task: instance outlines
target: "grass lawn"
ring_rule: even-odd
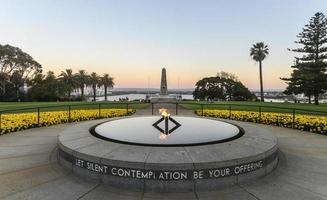
[[[204,105],[204,109],[229,109],[229,103],[232,110],[254,111],[258,111],[261,105],[261,112],[274,112],[291,113],[293,108],[295,108],[297,114],[305,113],[306,114],[320,114],[318,112],[322,112],[321,114],[327,114],[327,104],[321,104],[317,106],[312,104],[305,104],[303,103],[299,104],[289,103],[253,102],[240,102],[236,101],[230,102],[213,102],[215,103],[192,101],[183,101],[180,105],[184,108],[193,110],[197,109],[201,109],[201,103],[205,104]],[[0,109],[3,113],[32,112],[37,112],[36,107],[40,107],[40,112],[45,111],[68,110],[68,105],[71,105],[71,110],[78,109],[99,109],[99,103],[101,104],[101,108],[126,108],[126,102],[0,102]],[[130,108],[137,109],[141,109],[151,105],[146,103],[128,102]],[[15,111],[8,111],[10,110],[17,110]]]
[[[264,112],[278,112],[289,113],[293,112],[292,108],[296,109],[296,113],[315,114],[319,114],[320,111],[322,115],[324,112],[327,116],[327,104],[321,104],[317,106],[312,104],[307,104],[303,103],[299,104],[289,103],[282,103],[260,102],[243,102],[239,101],[227,102],[215,102],[211,103],[207,102],[187,101],[184,102],[180,104],[183,108],[195,110],[197,109],[201,109],[201,103],[206,104],[202,107],[205,109],[229,109],[229,104],[231,105],[231,109],[234,110],[253,111],[257,111],[259,110],[259,106],[261,106],[261,111]]]
[[[139,109],[149,106],[149,104],[143,103],[133,102],[0,102],[0,110],[4,113],[8,113],[31,112],[37,112],[36,108],[40,106],[40,111],[53,111],[68,110],[68,105],[71,105],[71,110],[78,109],[98,109],[99,107],[99,103],[101,104],[101,108],[127,108],[127,103],[128,103],[128,108]]]

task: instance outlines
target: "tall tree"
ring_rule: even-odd
[[[89,79],[89,77],[86,71],[84,70],[79,70],[77,74],[75,74],[76,84],[78,88],[79,88],[81,92],[81,97],[83,101],[84,98],[84,90],[86,85],[88,85]]]
[[[324,93],[327,89],[327,77],[326,73],[327,67],[325,60],[327,57],[327,48],[325,45],[327,42],[327,19],[323,13],[318,12],[311,18],[309,22],[297,36],[300,39],[294,43],[296,43],[303,46],[299,48],[292,49],[293,52],[299,53],[303,56],[299,57],[296,57],[296,63],[293,67],[292,65],[293,71],[290,78],[280,78],[288,83],[288,86],[286,92],[296,94],[303,93],[310,98],[313,94],[315,104],[318,105],[319,103],[319,94]]]
[[[113,88],[114,85],[113,78],[108,75],[110,74],[104,74],[100,79],[101,86],[102,84],[104,87],[105,97],[105,101],[107,101],[107,92],[108,88]]]
[[[66,90],[67,91],[69,100],[71,100],[71,94],[74,89],[76,85],[76,79],[74,75],[73,76],[73,72],[72,69],[66,69],[64,72],[63,70],[59,76],[59,80],[63,83],[63,85]]]
[[[296,59],[295,64],[292,66],[290,67],[294,68],[293,72],[291,73],[291,77],[289,78],[282,78],[282,80],[284,80],[289,84],[284,92],[284,93],[288,95],[297,94],[303,94],[308,97],[310,105],[311,103],[311,96],[313,95],[313,91],[314,89],[312,86],[312,84],[306,77],[308,74],[309,73],[306,68],[302,68],[302,70],[296,69],[301,66],[300,65],[298,59]]]
[[[11,46],[12,45],[1,45],[0,43],[0,75],[1,73],[0,79],[1,95],[4,96],[9,96],[7,95],[6,94],[6,85],[10,83],[10,78],[15,72],[15,79],[19,78],[20,80],[21,78],[23,83],[24,82],[29,78],[31,74],[37,73],[42,71],[42,69],[41,65],[37,62],[28,54],[22,51],[20,48]]]
[[[253,45],[250,50],[250,55],[254,61],[259,62],[259,67],[260,85],[260,97],[261,102],[264,102],[263,84],[262,67],[262,61],[266,58],[269,53],[268,45],[267,45],[262,42],[258,42],[254,44]]]
[[[96,101],[96,93],[97,85],[98,87],[100,80],[99,82],[99,77],[96,72],[92,72],[90,75],[89,80],[90,80],[90,84],[92,88],[93,92],[93,101]]]

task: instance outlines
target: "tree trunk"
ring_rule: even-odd
[[[93,100],[95,103],[96,99],[96,87],[93,86]]]
[[[18,103],[19,101],[19,89],[16,89],[16,97]]]
[[[68,93],[69,101],[71,101],[71,89]]]
[[[107,101],[107,86],[106,85],[104,86],[105,92],[105,101]]]
[[[263,89],[263,85],[262,70],[262,61],[259,61],[259,66],[260,80],[260,90],[261,102],[264,102],[264,96]]]
[[[315,105],[319,105],[319,94],[315,94],[314,97],[314,103]]]
[[[81,96],[83,102],[84,99],[84,87],[79,88],[81,89]]]
[[[6,82],[4,81],[3,80],[1,84],[2,86],[1,90],[2,88],[2,95],[5,96],[6,92]]]
[[[309,104],[311,104],[311,95],[309,95],[308,98]]]

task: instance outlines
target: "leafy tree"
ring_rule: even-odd
[[[226,79],[230,79],[234,81],[239,81],[238,77],[235,75],[235,74],[222,71],[217,73],[217,77],[218,77]]]
[[[93,101],[96,101],[96,91],[98,84],[99,86],[100,81],[99,81],[100,79],[98,75],[97,76],[96,72],[92,72],[89,78],[90,82],[89,82],[92,88],[93,92]]]
[[[88,86],[89,81],[89,77],[86,71],[84,70],[79,70],[77,74],[75,74],[75,77],[76,85],[81,91],[81,97],[83,101],[84,98],[84,89],[87,84]]]
[[[257,42],[259,43],[253,44],[253,46],[250,50],[250,55],[254,61],[259,62],[259,66],[260,84],[260,93],[261,99],[260,97],[261,102],[264,102],[263,85],[262,68],[262,61],[266,58],[269,53],[268,50],[269,52],[268,46],[262,42]]]
[[[233,92],[234,88],[233,88],[235,84],[234,83],[239,81],[236,75],[226,72],[222,71],[218,73],[217,72],[217,77],[219,77],[221,81],[221,83],[224,89],[224,91],[226,94],[226,99],[230,100],[231,101],[233,96]]]
[[[41,98],[43,88],[42,87],[43,80],[45,76],[41,73],[36,73],[34,77],[27,82],[29,87],[30,87],[27,94],[29,99],[31,99],[35,100]]]
[[[6,87],[9,81],[10,77],[7,73],[3,72],[0,72],[0,84],[1,96],[4,97],[6,93]]]
[[[110,74],[105,74],[101,77],[100,78],[100,85],[103,85],[104,87],[105,97],[105,101],[107,101],[107,92],[108,88],[113,88],[114,85],[113,78],[108,75]]]
[[[19,90],[23,85],[24,87],[24,80],[20,77],[22,77],[21,73],[18,71],[14,71],[11,76],[10,79],[10,83],[12,84],[14,91],[14,92],[16,96],[16,100],[19,100]]]
[[[240,82],[234,82],[232,92],[232,98],[229,100],[234,101],[240,101],[255,100],[256,98],[256,96],[250,92],[248,88],[247,88]]]
[[[207,100],[220,100],[239,101],[250,100],[255,99],[255,96],[239,81],[235,75],[223,72],[217,74],[217,76],[213,77],[206,77],[200,80],[196,83],[196,87],[193,93],[194,99]]]
[[[30,87],[31,87],[28,93],[31,99],[39,101],[54,101],[59,100],[60,96],[62,96],[61,90],[59,90],[60,86],[60,83],[52,71],[48,71],[46,75],[44,75],[40,73],[36,74],[33,79],[32,79],[28,82]]]
[[[41,71],[42,68],[40,64],[33,59],[30,55],[24,52],[20,49],[18,47],[14,47],[10,45],[0,45],[0,81],[2,96],[6,96],[6,87],[10,82],[10,78],[14,73],[16,81],[17,79],[21,79],[23,80],[18,82],[23,82],[27,80],[30,76],[30,75]]]
[[[311,18],[309,22],[297,36],[299,39],[296,43],[302,45],[302,47],[291,50],[303,55],[300,57],[296,57],[296,63],[292,66],[293,70],[290,78],[280,78],[288,83],[288,86],[285,93],[291,93],[298,94],[303,93],[310,98],[313,94],[315,104],[318,105],[319,103],[319,94],[324,93],[327,89],[327,77],[326,73],[327,67],[325,60],[327,57],[327,47],[323,45],[327,44],[327,19],[323,13],[318,12]]]
[[[59,99],[61,95],[59,93],[59,86],[60,88],[59,82],[54,74],[54,72],[50,71],[48,71],[46,76],[43,82],[44,93],[43,94],[44,99],[41,100],[52,101],[54,101]],[[50,89],[51,88],[53,89]]]
[[[76,85],[76,78],[73,74],[73,73],[72,69],[66,69],[64,72],[63,70],[59,76],[59,80],[63,83],[64,90],[67,91],[69,100],[71,100],[71,94],[74,89]]]
[[[196,83],[196,87],[193,93],[193,95],[195,99],[206,100],[216,100],[221,99],[219,100],[224,100],[223,89],[220,87],[221,85],[219,81],[219,78],[215,77],[206,77],[200,80]]]

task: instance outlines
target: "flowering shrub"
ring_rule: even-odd
[[[293,114],[280,113],[262,112],[260,117],[260,112],[246,111],[231,111],[231,113],[227,110],[203,110],[203,116],[230,119],[241,121],[254,122],[266,124],[279,126],[297,129],[305,131],[308,131],[316,133],[327,134],[327,116],[300,115],[295,115],[294,124],[293,123]],[[202,110],[197,110],[194,112],[198,115],[202,115]]]
[[[32,113],[7,114],[1,115],[1,134],[9,133],[11,132],[23,130],[29,128],[41,126],[49,126],[63,123],[67,123],[69,120],[69,116],[71,122],[75,122],[102,118],[106,118],[119,117],[129,115],[135,113],[135,109],[129,109],[128,114],[125,109],[102,109],[99,117],[99,109],[91,109],[89,110],[71,110],[70,115],[68,111],[40,112],[39,121],[38,125],[38,115],[36,112]]]

